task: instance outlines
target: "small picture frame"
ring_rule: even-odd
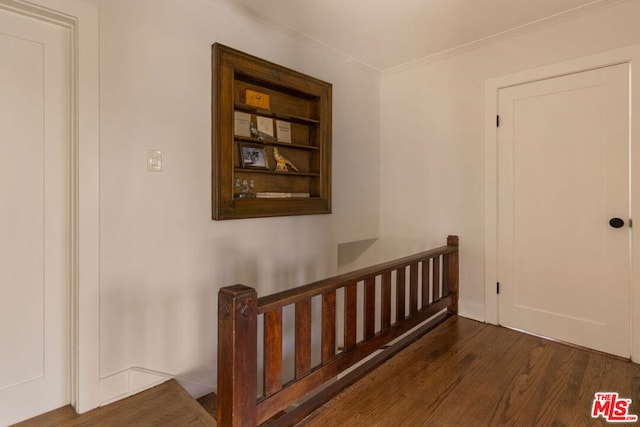
[[[243,143],[238,143],[239,146],[241,163],[242,168],[263,169],[269,169],[265,147],[257,144]]]

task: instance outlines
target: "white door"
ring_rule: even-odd
[[[627,63],[516,86],[499,90],[498,167],[498,244],[499,320],[500,324],[625,357],[630,357],[630,318],[629,301],[630,287],[629,100],[629,71]],[[610,226],[611,218],[619,218],[625,223],[620,229]]]
[[[67,29],[0,8],[0,416],[0,425],[16,422],[70,403],[70,202],[71,170],[70,155],[70,96],[70,35]]]

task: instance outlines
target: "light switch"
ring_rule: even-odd
[[[147,150],[147,171],[152,172],[162,172],[162,152],[159,150]]]

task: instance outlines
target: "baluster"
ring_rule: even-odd
[[[448,279],[449,273],[449,255],[451,254],[443,254],[442,257],[442,297],[447,297],[449,294],[448,284],[449,278]]]
[[[295,377],[300,378],[309,373],[311,369],[311,299],[309,298],[295,304]]]
[[[264,395],[269,396],[281,389],[282,385],[282,308],[265,313],[264,316]]]
[[[335,355],[336,339],[336,290],[327,292],[322,295],[322,362],[323,364],[333,359]]]
[[[429,287],[429,282],[430,264],[429,259],[425,259],[427,260],[422,261],[422,284],[421,282],[422,290],[422,309],[428,306],[430,301],[429,292],[430,294]]]
[[[409,308],[409,314],[410,316],[414,315],[417,311],[418,307],[418,263],[410,264],[409,272],[410,270],[410,288],[409,295],[410,299]]]
[[[375,288],[375,275],[374,277],[370,277],[365,280],[364,291],[365,306],[364,309],[364,339],[367,340],[371,338],[375,335],[375,305],[376,301]]]
[[[396,322],[404,320],[406,316],[406,300],[405,296],[406,284],[406,273],[405,268],[401,268],[396,271]]]
[[[384,331],[389,329],[391,325],[391,271],[382,274],[381,293],[381,329]]]
[[[432,288],[433,302],[439,301],[440,297],[440,257],[438,256],[433,258],[432,259],[432,282],[431,284]]]
[[[354,347],[356,343],[357,323],[357,283],[352,283],[345,286],[344,296],[345,294],[345,305],[344,303],[345,313],[344,344],[345,350],[349,350]]]

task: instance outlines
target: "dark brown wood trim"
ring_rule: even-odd
[[[316,393],[340,374],[379,350],[387,353],[387,345],[429,319],[449,309],[454,313],[457,309],[458,285],[458,238],[450,235],[447,245],[437,249],[331,278],[270,296],[258,299],[253,289],[240,285],[222,289],[219,294],[219,354],[218,417],[221,426],[252,425],[273,421],[293,404],[298,405],[307,395]],[[294,379],[283,385],[283,306],[295,307],[294,331]],[[257,398],[257,316],[264,314],[262,397]],[[338,288],[344,307],[344,339],[342,348],[337,348],[337,312]],[[321,350],[319,365],[312,365],[312,330],[316,331],[320,326]],[[318,295],[321,300],[321,323],[312,327],[312,299]],[[380,325],[376,326],[377,310],[380,310]],[[386,360],[387,356],[377,357],[373,360]],[[395,320],[391,317],[395,307]]]
[[[218,406],[217,418],[219,426],[244,426],[257,424],[257,414],[255,402],[257,391],[257,295],[254,289],[241,285],[236,285],[220,289],[218,296]]]
[[[290,426],[300,421],[334,397],[369,373],[405,348],[442,323],[452,315],[451,313],[443,313],[438,316],[421,327],[387,348],[382,352],[375,356],[340,379],[330,384],[301,404],[288,411],[270,423],[270,425],[277,426]]]
[[[258,300],[259,313],[264,313],[280,307],[296,303],[309,297],[313,297],[324,293],[331,290],[336,290],[348,282],[352,282],[362,280],[366,277],[386,273],[422,260],[457,251],[457,247],[451,246],[443,246],[441,247],[389,262],[351,272],[325,279],[306,285],[283,291],[275,294],[261,297]]]

